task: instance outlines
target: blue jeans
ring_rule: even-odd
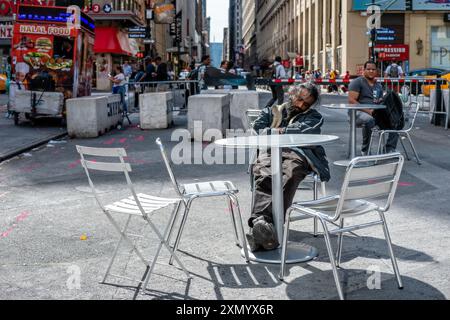
[[[114,86],[113,89],[112,93],[115,94],[120,94],[121,98],[121,102],[123,107],[123,112],[126,113],[128,112],[128,107],[125,98],[125,93],[126,91],[125,86]]]

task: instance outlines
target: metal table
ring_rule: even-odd
[[[241,137],[218,140],[214,143],[230,148],[248,148],[271,149],[272,191],[272,198],[273,202],[272,206],[273,214],[274,226],[276,230],[279,243],[282,244],[284,219],[284,212],[282,178],[282,148],[287,147],[302,147],[322,145],[338,140],[338,136],[324,135],[302,134],[290,134],[280,135],[274,134],[268,135]],[[295,263],[308,261],[314,258],[317,254],[316,248],[302,243],[295,244],[289,243],[287,263]],[[281,260],[281,247],[275,250],[250,253],[250,260],[259,262],[278,264]]]
[[[350,133],[349,156],[349,160],[351,160],[356,157],[356,111],[364,109],[385,109],[386,107],[385,105],[373,104],[329,104],[322,106],[330,109],[345,110],[350,110]],[[349,161],[347,160],[337,161],[334,163],[337,165],[348,166]]]

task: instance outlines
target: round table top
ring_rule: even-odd
[[[365,109],[385,109],[386,107],[385,105],[375,104],[326,104],[321,106],[332,109],[347,109],[352,110],[352,109],[356,110]]]
[[[339,137],[331,135],[305,134],[283,134],[281,135],[265,135],[242,137],[236,137],[215,141],[216,144],[231,148],[249,148],[289,147],[302,147],[322,145],[338,140]]]

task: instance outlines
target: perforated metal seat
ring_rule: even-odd
[[[234,186],[232,182],[228,181],[211,181],[209,182],[202,182],[198,183],[186,184],[182,185],[182,189],[184,190],[183,194],[187,196],[195,196],[193,195],[206,196],[207,193],[209,197],[212,196],[223,195],[224,192],[233,194],[238,193],[238,189]]]

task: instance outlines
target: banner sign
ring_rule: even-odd
[[[381,61],[404,61],[409,60],[409,45],[376,45],[375,48],[375,52],[378,53],[378,59]]]

